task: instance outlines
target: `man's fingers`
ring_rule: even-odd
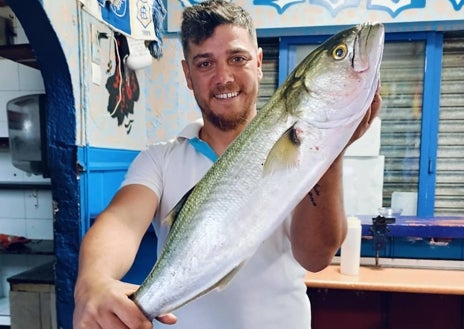
[[[163,323],[166,324],[175,324],[177,322],[177,318],[172,314],[170,313],[168,314],[162,315],[158,317],[157,318],[158,321]]]

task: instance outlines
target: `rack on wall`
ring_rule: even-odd
[[[13,45],[0,45],[0,57],[2,57],[33,68],[40,69],[36,59],[34,52],[32,48],[29,44],[17,44]]]
[[[2,37],[1,35],[2,42],[0,46],[0,58],[5,58],[24,65],[37,69],[39,68],[34,51],[31,46],[27,43],[21,44],[12,44],[12,38],[15,34],[10,27],[12,24],[10,18],[6,17],[2,17],[2,24],[6,24],[2,28]],[[0,0],[0,8],[9,6],[5,0],[4,0]]]

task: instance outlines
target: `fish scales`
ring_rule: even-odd
[[[131,297],[134,301],[150,319],[172,311],[214,289],[227,283],[244,262],[251,257],[258,247],[282,222],[290,212],[316,183],[344,148],[369,107],[379,83],[379,73],[384,41],[384,29],[381,23],[364,23],[336,34],[311,53],[294,69],[285,82],[199,182],[179,203],[169,216],[174,218],[166,244],[148,277]]]

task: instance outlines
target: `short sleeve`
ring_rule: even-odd
[[[158,144],[149,147],[149,148],[140,152],[131,164],[121,185],[121,186],[125,186],[133,184],[138,184],[146,186],[150,189],[160,198],[162,193],[162,186],[163,184],[162,175],[164,163],[164,149],[162,144]]]

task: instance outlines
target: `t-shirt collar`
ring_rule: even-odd
[[[215,162],[218,158],[217,154],[213,150],[208,143],[200,139],[199,136],[200,131],[203,126],[203,119],[199,119],[187,125],[179,134],[179,138],[184,138],[188,140],[190,145],[198,152],[205,156],[213,162]]]

